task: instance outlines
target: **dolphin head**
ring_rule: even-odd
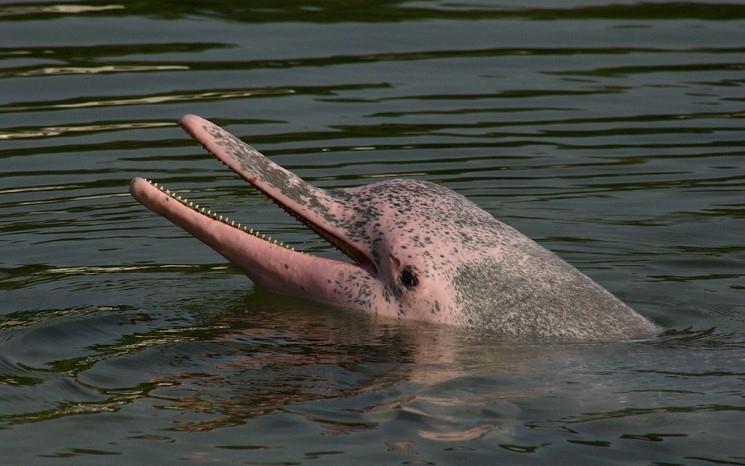
[[[313,186],[272,161],[225,130],[198,116],[188,115],[179,121],[184,129],[218,159],[277,204],[349,257],[349,261],[331,259],[300,252],[242,225],[204,209],[153,182],[138,177],[131,181],[130,192],[140,203],[172,221],[223,255],[257,284],[276,292],[379,315],[495,330],[514,336],[555,336],[574,339],[610,339],[648,335],[655,326],[570,265],[455,192],[427,181],[394,179],[351,188],[324,190]]]

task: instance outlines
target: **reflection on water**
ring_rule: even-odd
[[[739,444],[743,415],[745,248],[743,233],[745,177],[742,19],[745,7],[732,3],[670,3],[504,2],[209,3],[89,2],[22,2],[0,5],[0,282],[0,430],[4,458],[23,465],[74,457],[74,463],[206,462],[289,464],[504,463],[745,464]],[[667,330],[653,341],[597,345],[516,344],[457,329],[381,320],[262,293],[211,251],[135,203],[126,192],[130,177],[145,175],[293,246],[334,257],[336,253],[209,157],[175,126],[183,113],[198,113],[233,131],[309,181],[326,188],[353,186],[400,175],[443,183],[554,250]]]

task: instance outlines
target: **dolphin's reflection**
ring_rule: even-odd
[[[300,414],[334,432],[374,428],[380,420],[392,416],[415,416],[420,424],[419,437],[444,441],[466,440],[480,437],[494,428],[477,415],[465,424],[448,413],[460,406],[494,405],[495,399],[509,399],[525,395],[500,386],[485,392],[469,392],[467,384],[485,374],[528,371],[558,353],[539,345],[510,345],[492,336],[450,327],[381,318],[323,307],[253,290],[243,296],[226,302],[203,324],[226,330],[208,338],[218,342],[217,351],[213,345],[198,372],[184,373],[158,381],[165,386],[151,394],[165,403],[161,407],[198,415],[176,423],[177,430],[200,431],[246,423],[253,417],[274,413]],[[516,408],[503,401],[498,405],[513,415]]]

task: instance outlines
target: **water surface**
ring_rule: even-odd
[[[182,2],[105,2],[0,4],[0,453],[9,464],[133,464],[137,463],[318,464],[745,464],[741,435],[745,428],[745,91],[745,7],[737,3],[525,2],[214,2],[200,6]],[[664,333],[651,341],[585,345],[508,343],[491,336],[420,324],[384,321],[264,293],[208,248],[134,202],[126,191],[130,178],[144,175],[298,248],[335,257],[339,254],[251,189],[181,132],[175,122],[185,112],[211,118],[314,184],[326,188],[354,186],[392,177],[410,177],[444,184],[564,257],[659,325]]]

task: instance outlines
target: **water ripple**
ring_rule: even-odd
[[[542,0],[527,7],[519,2],[268,2],[92,2],[19,2],[0,5],[0,330],[0,433],[5,461],[24,465],[69,458],[118,464],[153,462],[327,464],[511,464],[551,457],[557,463],[683,464],[692,462],[741,463],[745,330],[744,164],[742,4],[708,2],[564,3]],[[126,190],[132,176],[149,176],[199,202],[299,247],[334,258],[335,252],[224,168],[177,127],[177,118],[186,112],[206,115],[314,184],[333,190],[403,176],[447,185],[561,255],[660,325],[665,332],[649,341],[585,345],[516,344],[475,332],[363,316],[263,293],[215,253],[132,200]]]

